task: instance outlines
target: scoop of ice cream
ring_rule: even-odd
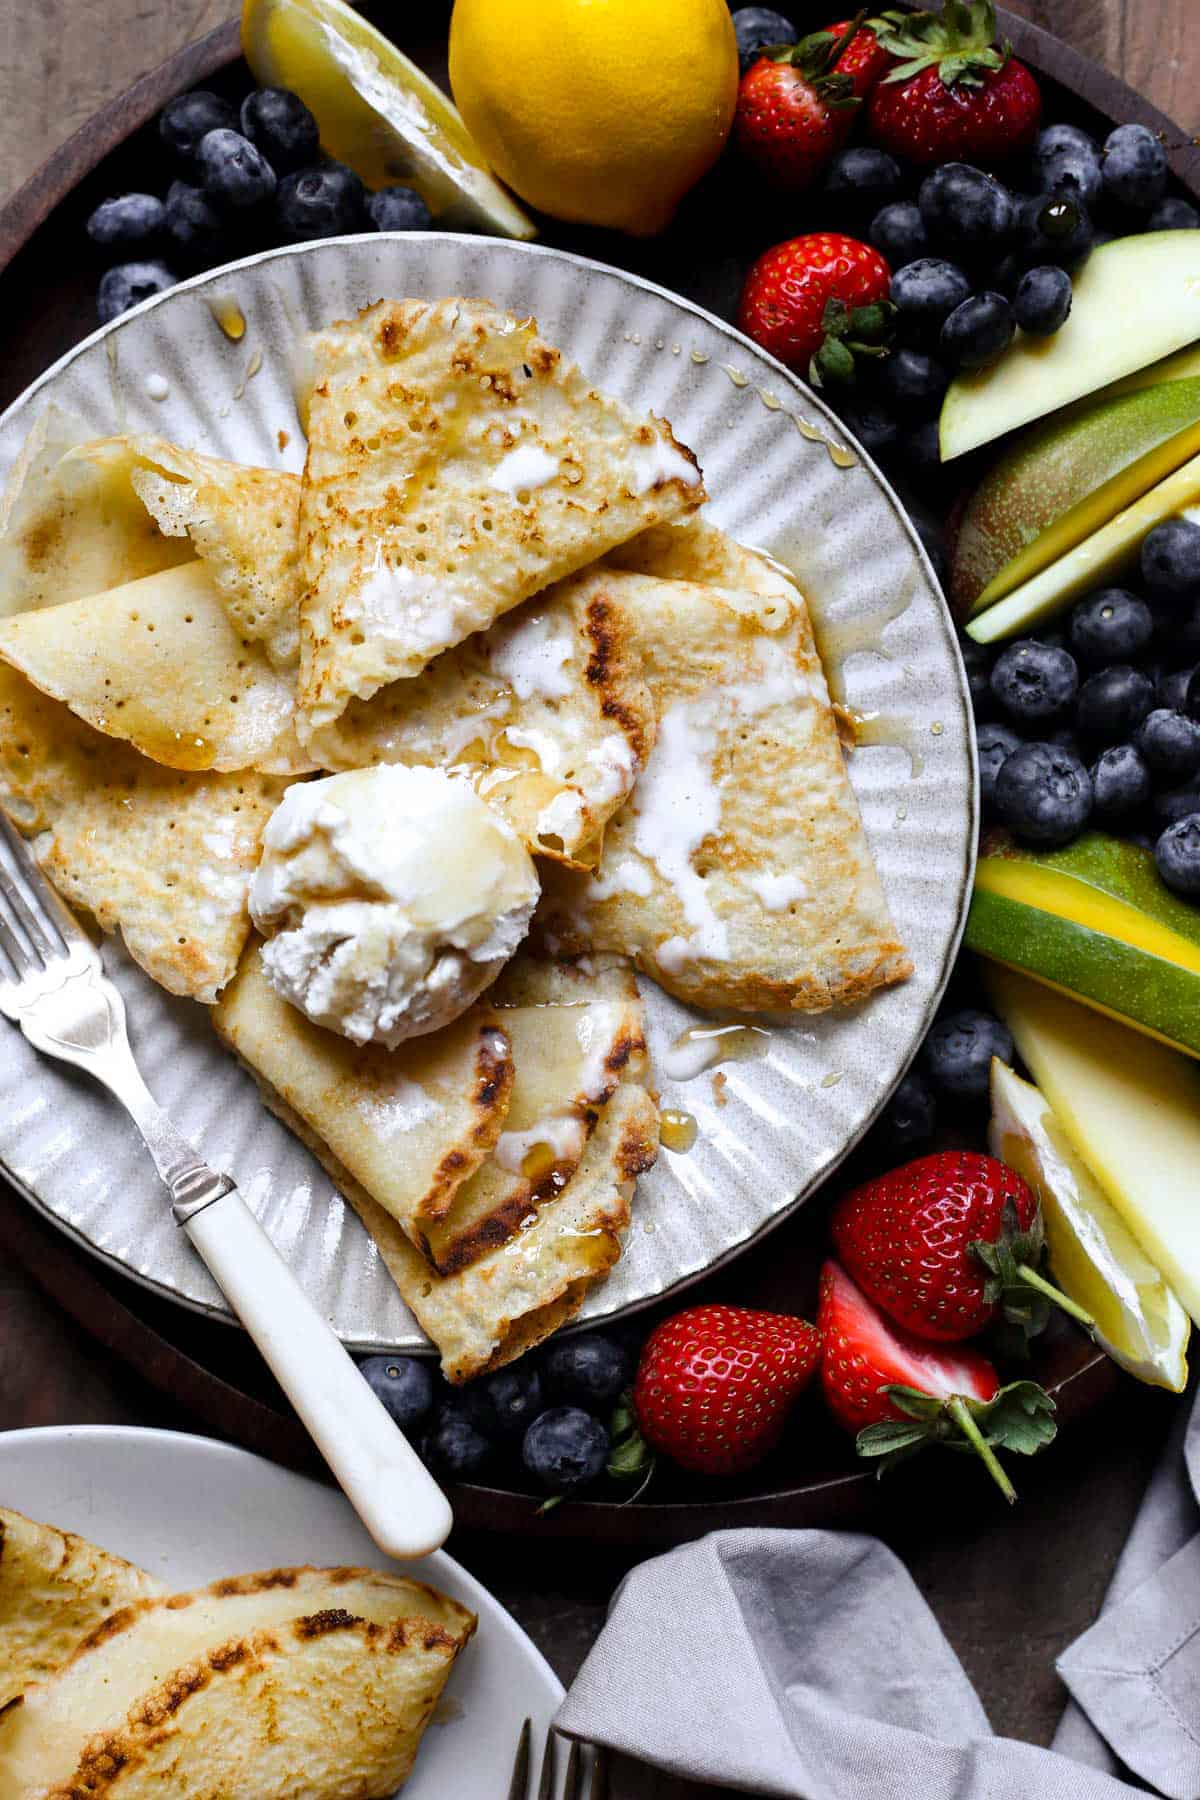
[[[266,938],[262,967],[277,991],[314,1021],[360,1044],[373,1041],[389,1045],[437,1029],[461,1014],[497,976],[525,935],[540,890],[535,867],[521,841],[465,781],[435,769],[396,765],[349,772],[291,786],[265,828],[261,861],[249,891],[250,914]]]

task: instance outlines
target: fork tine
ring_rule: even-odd
[[[557,1736],[552,1725],[547,1731],[543,1753],[537,1795],[537,1800],[553,1800],[556,1768],[556,1744]]]
[[[582,1755],[581,1746],[578,1740],[571,1740],[564,1783],[562,1800],[581,1800],[581,1773]]]
[[[532,1730],[532,1720],[527,1717],[523,1724],[518,1743],[507,1800],[527,1800]]]
[[[9,877],[3,885],[22,925],[29,919],[42,938],[44,958],[58,955],[59,951],[46,940],[42,920],[50,924],[68,951],[76,941],[90,946],[91,942],[42,871],[27,842],[0,806],[0,832],[11,853],[26,893]],[[11,898],[15,887],[20,904]],[[0,879],[6,874],[0,866]],[[40,917],[35,908],[41,907]]]
[[[0,947],[11,968],[11,978],[20,981],[29,971],[31,964],[29,953],[7,921],[3,912],[0,910]],[[0,965],[0,978],[4,974]]]

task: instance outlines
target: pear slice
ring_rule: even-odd
[[[966,631],[976,642],[991,643],[1029,630],[1066,608],[1076,597],[1104,585],[1134,559],[1144,537],[1155,526],[1200,504],[1200,456],[1195,456],[1064,555],[970,621]]]
[[[943,401],[940,423],[941,456],[944,463],[1183,348],[1200,338],[1200,233],[1182,229],[1117,239],[1096,250],[1075,278],[1071,315],[1057,333],[1047,339],[1020,334],[1004,355],[986,369],[958,376]]]

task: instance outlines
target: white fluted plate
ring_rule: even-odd
[[[301,335],[383,297],[477,295],[538,319],[543,333],[581,364],[598,387],[665,416],[702,462],[713,518],[742,541],[769,550],[796,570],[814,611],[833,678],[877,742],[854,753],[850,771],[895,921],[916,965],[913,979],[851,1011],[775,1027],[761,1059],[727,1064],[719,1092],[709,1071],[686,1084],[662,1083],[664,1105],[694,1114],[700,1132],[689,1154],[664,1153],[640,1186],[626,1250],[612,1277],[588,1298],[582,1317],[595,1321],[648,1302],[729,1258],[798,1204],[854,1145],[885,1102],[927,1028],[957,948],[970,887],[976,830],[976,782],[969,706],[951,622],[918,542],[888,486],[864,458],[832,457],[823,438],[847,442],[832,414],[783,368],[714,317],[634,277],[553,249],[433,232],[357,237],[264,254],[183,284],[90,337],[42,376],[0,419],[0,479],[6,474],[39,408],[51,400],[79,415],[96,434],[149,429],[185,445],[250,463],[300,468],[305,448],[295,409],[296,346]],[[167,997],[111,943],[105,957],[126,998],[134,1048],[152,1090],[211,1162],[232,1173],[303,1284],[354,1348],[418,1348],[425,1343],[361,1226],[306,1150],[262,1106],[252,1082],[215,1043],[202,1007]],[[204,1312],[228,1317],[219,1292],[171,1218],[150,1163],[125,1116],[83,1077],[37,1057],[15,1030],[0,1031],[0,1163],[44,1213],[100,1256],[152,1287]],[[644,982],[653,1051],[666,1047],[697,1015]],[[217,321],[232,301],[247,324],[235,343]]]

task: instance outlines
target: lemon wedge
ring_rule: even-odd
[[[244,56],[259,85],[289,88],[303,99],[318,120],[322,144],[329,154],[352,167],[372,190],[399,183],[416,188],[441,222],[520,239],[536,236],[535,224],[494,177],[449,98],[392,43],[341,0],[244,0],[241,35]]]
[[[997,1058],[992,1061],[990,1147],[995,1156],[1022,1175],[1041,1201],[1051,1271],[1065,1293],[1093,1316],[1097,1341],[1121,1367],[1144,1382],[1179,1392],[1187,1382],[1186,1350],[1190,1331],[1189,1317],[1170,1287],[1148,1259],[1086,1165],[1066,1139],[1041,1091]]]

